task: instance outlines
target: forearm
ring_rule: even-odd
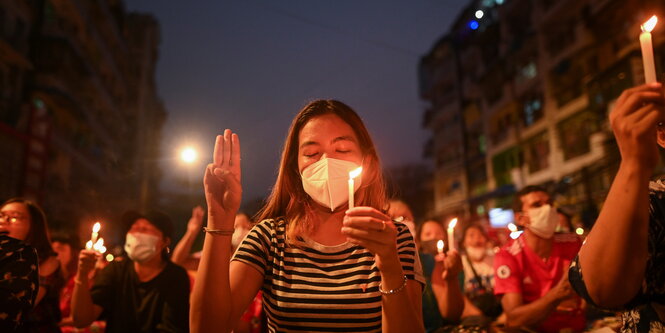
[[[455,321],[459,320],[464,310],[465,305],[464,301],[464,297],[456,279],[446,279],[445,282],[437,286],[438,287],[433,286],[440,314],[444,318]]]
[[[533,326],[538,324],[548,317],[551,312],[554,311],[559,303],[559,301],[550,294],[545,294],[544,296],[531,303],[520,305],[508,310],[504,304],[504,312],[507,314],[506,325],[510,327]]]
[[[590,296],[599,305],[607,307],[615,307],[627,303],[638,291],[642,283],[648,255],[648,233],[649,205],[648,184],[650,172],[622,163],[613,183],[599,216],[585,243],[579,253],[579,260],[584,276],[585,283]]]
[[[71,315],[74,326],[78,328],[87,327],[95,320],[94,305],[88,286],[89,284],[89,280],[87,274],[78,274],[75,278],[75,285],[72,296],[71,305]]]
[[[402,291],[394,294],[386,295],[382,295],[382,332],[420,332],[424,331],[422,312],[422,293],[420,284],[412,280],[407,280],[407,284]],[[404,274],[401,268],[393,270],[389,272],[382,273],[381,286],[383,290],[392,290],[400,287],[404,282]]]
[[[182,238],[175,247],[171,258],[172,262],[178,265],[184,265],[190,253],[193,244],[197,236],[197,232],[188,230]]]
[[[230,332],[233,328],[230,317],[233,309],[233,302],[229,301],[231,297],[229,275],[229,265],[231,253],[231,236],[206,234],[200,263],[191,298],[190,327],[192,332]]]

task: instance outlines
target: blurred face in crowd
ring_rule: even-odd
[[[481,248],[485,248],[487,245],[487,239],[483,233],[477,228],[474,227],[467,230],[463,240],[463,246],[466,248],[470,247]]]
[[[170,243],[170,239],[164,237],[163,233],[154,225],[144,218],[139,218],[132,225],[126,234],[130,234],[137,235],[144,234],[152,236],[156,236],[157,240],[154,245],[155,249],[154,255],[160,255],[163,251]]]
[[[4,205],[0,210],[0,233],[7,233],[10,237],[22,240],[26,239],[30,230],[30,223],[31,225],[30,215],[27,207],[22,203],[15,202]]]
[[[431,240],[440,240],[444,239],[445,235],[443,227],[440,223],[431,220],[425,222],[422,227],[420,237],[420,241],[423,242]]]
[[[311,119],[304,125],[299,134],[298,153],[298,168],[300,173],[308,166],[318,161],[323,158],[330,158],[354,162],[354,164],[361,165],[363,158],[356,135],[350,125],[345,122],[339,117],[333,114],[325,114]]]
[[[528,213],[529,209],[538,208],[544,205],[551,204],[551,199],[549,195],[545,192],[539,191],[534,191],[536,192],[531,192],[521,197],[522,207],[522,211],[517,213],[516,220],[519,224],[526,227],[531,223]]]
[[[57,258],[63,267],[64,266],[68,266],[72,259],[72,249],[70,245],[66,243],[63,243],[58,241],[54,241],[53,240],[52,245],[53,250],[57,253]]]

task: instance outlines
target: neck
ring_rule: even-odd
[[[340,244],[346,242],[346,237],[341,233],[342,223],[346,209],[343,205],[331,213],[330,208],[320,209],[315,208],[312,216],[315,220],[311,221],[315,227],[313,232],[309,236],[310,238],[319,243],[327,246]],[[323,207],[318,205],[316,206]]]
[[[150,280],[156,276],[165,268],[166,262],[162,258],[161,251],[148,261],[142,263],[134,262],[134,269],[138,277],[141,282],[145,282]]]
[[[527,228],[524,232],[525,240],[526,244],[541,258],[546,259],[550,257],[552,250],[553,238],[547,239],[541,237],[537,235],[532,232]]]

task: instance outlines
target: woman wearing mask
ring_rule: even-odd
[[[480,224],[473,223],[466,226],[463,232],[462,245],[464,252],[462,256],[463,272],[463,287],[465,298],[464,312],[462,316],[464,323],[485,326],[492,320],[498,317],[502,311],[500,301],[494,294],[493,252],[488,247],[488,237],[486,231]]]
[[[56,255],[51,246],[46,217],[41,208],[32,201],[20,198],[13,198],[3,203],[0,209],[8,236],[23,241],[36,249],[39,260],[39,286],[34,308],[25,320],[29,332],[61,332],[58,324],[62,317],[59,309],[59,293],[65,282],[60,272],[60,265]]]
[[[446,330],[458,323],[464,307],[463,295],[458,282],[458,277],[462,267],[459,254],[455,250],[449,251],[447,255],[437,248],[437,242],[446,239],[444,229],[441,223],[433,220],[427,220],[417,228],[417,237],[419,252],[419,256],[423,266],[423,272],[426,282],[423,292],[422,303],[423,317],[426,332],[435,332],[442,329]]]
[[[240,146],[238,136],[227,129],[216,141],[212,163],[207,167],[204,179],[206,197],[208,204],[208,228],[192,300],[191,322],[193,332],[229,332],[259,289],[263,290],[263,305],[267,315],[268,330],[273,332],[294,330],[321,331],[391,332],[422,331],[420,304],[422,278],[413,240],[406,226],[400,223],[393,223],[381,209],[386,207],[385,189],[379,159],[369,134],[358,115],[343,103],[332,100],[317,100],[305,106],[293,121],[286,140],[276,183],[266,205],[259,214],[259,222],[245,238],[232,259],[231,244],[235,216],[241,201],[240,164]],[[356,208],[347,207],[349,172],[360,166],[364,167],[361,176],[356,178],[354,190]]]
[[[75,326],[85,327],[102,314],[107,322],[106,332],[188,332],[189,290],[189,280],[184,269],[170,262],[167,255],[173,229],[170,219],[164,214],[153,212],[146,215],[131,212],[124,215],[123,220],[129,227],[124,248],[127,253],[128,259],[112,263],[96,276],[92,289],[88,289],[88,274],[94,267],[99,254],[92,250],[81,250],[79,257],[79,268],[77,272],[72,302],[72,313]]]

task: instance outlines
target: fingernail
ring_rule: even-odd
[[[348,233],[349,229],[350,228],[344,227],[342,227],[341,230],[342,233]]]

